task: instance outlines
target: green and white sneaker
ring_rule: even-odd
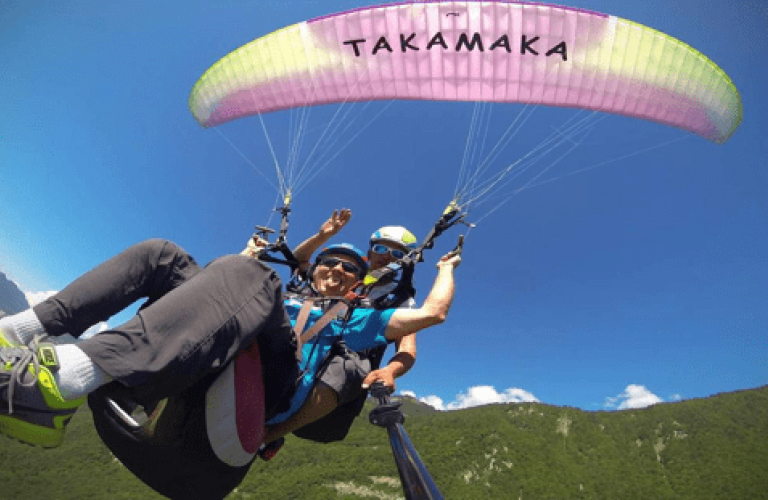
[[[46,447],[56,447],[62,443],[66,426],[81,404],[85,401],[85,397],[70,401],[63,399],[57,386],[53,374],[59,367],[54,346],[49,343],[38,344],[35,339],[29,347],[25,346],[0,347],[0,433],[30,445]]]

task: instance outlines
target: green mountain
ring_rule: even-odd
[[[447,499],[565,499],[596,498],[621,499],[760,499],[768,497],[768,386],[702,399],[656,405],[646,409],[615,412],[590,412],[535,403],[485,406],[458,411],[436,412],[410,398],[402,398],[407,416],[405,428]],[[230,499],[397,499],[403,497],[385,431],[368,423],[365,412],[342,443],[321,445],[291,437],[282,451],[269,463],[259,461]],[[0,437],[0,499],[159,498],[121,466],[98,440],[87,410],[81,410],[71,424],[63,447],[41,451]]]

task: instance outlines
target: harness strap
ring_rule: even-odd
[[[301,361],[302,357],[302,348],[303,344],[301,336],[306,324],[307,319],[315,301],[313,297],[305,297],[294,327],[294,333],[296,337],[297,345],[297,350],[296,355],[297,361]]]
[[[323,314],[317,322],[305,332],[304,331],[310,312],[316,299],[311,297],[304,299],[303,303],[295,324],[294,329],[297,341],[297,359],[300,363],[302,359],[302,345],[313,338],[335,318],[340,314],[346,313],[348,306],[342,302],[337,303]]]
[[[347,305],[342,302],[338,302],[326,312],[324,314],[311,328],[302,334],[300,339],[303,344],[310,340],[316,335],[337,316],[345,313],[347,309]]]

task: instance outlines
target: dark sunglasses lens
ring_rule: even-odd
[[[355,265],[351,263],[337,258],[332,257],[324,259],[319,263],[329,268],[335,268],[340,262],[342,265],[342,269],[348,273],[359,274],[361,269]]]
[[[328,257],[330,258],[325,258],[320,261],[319,264],[328,268],[331,269],[335,267],[341,262],[342,262],[340,259],[332,257]]]
[[[355,265],[351,263],[347,262],[342,262],[342,269],[349,273],[355,274],[359,274],[360,272],[360,268]]]
[[[405,256],[405,252],[396,249],[392,249],[391,251],[390,249],[390,254],[397,259],[400,259],[404,257]]]
[[[386,254],[389,250],[389,248],[384,245],[377,244],[372,247],[373,252],[379,254]]]

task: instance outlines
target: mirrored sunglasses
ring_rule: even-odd
[[[370,248],[374,253],[381,254],[385,254],[389,253],[393,257],[396,259],[400,259],[405,257],[406,253],[402,250],[391,248],[385,245],[381,244],[375,244]]]

